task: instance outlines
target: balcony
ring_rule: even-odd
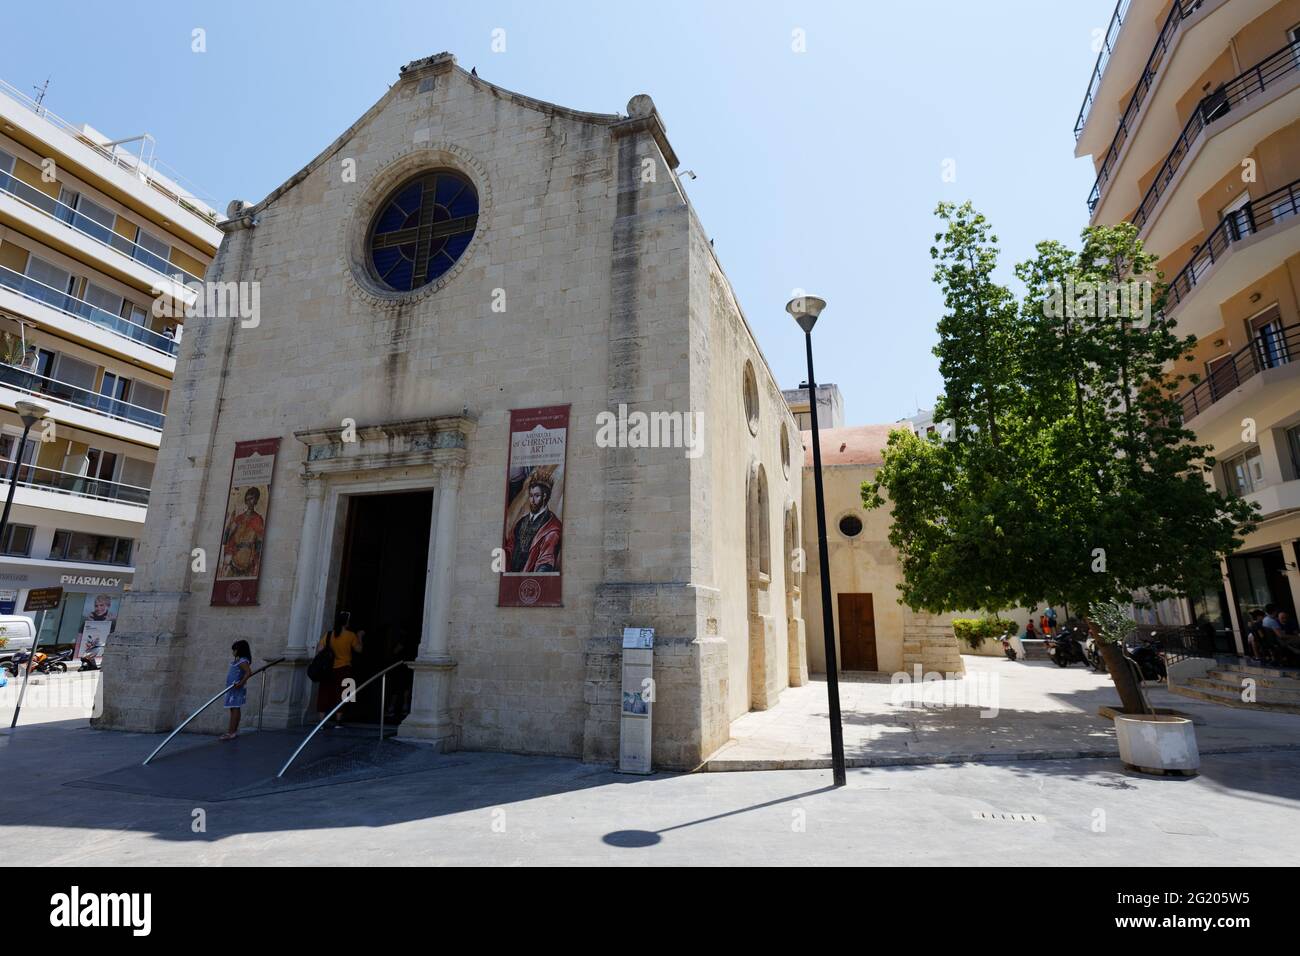
[[[1090,213],[1095,211],[1103,191],[1115,169],[1121,151],[1135,125],[1140,110],[1155,81],[1156,76],[1184,21],[1200,7],[1205,0],[1175,0],[1157,38],[1133,93],[1119,121],[1117,130],[1098,172],[1088,203]],[[1076,140],[1081,133],[1091,102],[1087,97],[1075,128]],[[1094,74],[1094,84],[1100,82],[1100,71]],[[1099,57],[1098,70],[1104,69]],[[1095,88],[1090,86],[1089,97]],[[1117,7],[1116,16],[1122,15]]]
[[[200,191],[184,183],[184,179],[173,170],[167,169],[150,154],[137,156],[117,146],[106,146],[92,140],[79,128],[51,112],[41,104],[0,79],[0,92],[20,107],[31,112],[57,130],[146,185],[163,200],[183,209],[212,225],[217,223],[217,214],[201,196]],[[144,139],[152,146],[152,136]]]
[[[1167,291],[1166,311],[1171,312],[1192,295],[1211,268],[1228,255],[1233,245],[1300,214],[1300,178],[1247,204],[1225,217],[1196,249],[1188,262],[1169,283]]]
[[[0,287],[6,288],[31,301],[40,303],[66,315],[89,322],[120,336],[138,343],[172,358],[177,355],[177,343],[173,338],[96,307],[90,303],[40,282],[6,267],[0,267]]]
[[[1193,111],[1130,221],[1140,230],[1144,228],[1197,141],[1208,126],[1239,109],[1268,90],[1278,89],[1283,80],[1300,74],[1300,43],[1290,43],[1204,97]]]
[[[166,279],[178,279],[184,283],[201,283],[202,279],[173,264],[167,259],[126,238],[105,225],[86,216],[69,206],[9,174],[0,172],[0,192],[14,198],[25,206],[42,213],[87,238],[107,248],[116,250],[147,269]]]
[[[1293,325],[1260,333],[1252,342],[1235,353],[1228,362],[1218,366],[1202,381],[1178,397],[1184,424],[1210,409],[1213,405],[1234,394],[1239,387],[1263,372],[1288,366],[1294,358],[1300,357],[1300,325]]]
[[[142,506],[147,506],[151,489],[109,481],[28,464],[19,465],[16,485],[20,488],[26,488],[100,501]],[[14,460],[0,458],[0,485],[6,485],[13,470]]]
[[[0,384],[31,395],[46,397],[74,407],[94,412],[116,420],[139,425],[154,431],[161,431],[165,417],[162,412],[139,406],[71,384],[63,382],[8,364],[0,363]]]
[[[1081,107],[1074,128],[1076,142],[1080,138],[1090,112],[1103,76],[1128,11],[1131,0],[1118,0],[1117,4],[1107,30]]]

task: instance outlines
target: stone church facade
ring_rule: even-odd
[[[691,769],[727,740],[730,721],[808,678],[799,580],[790,555],[801,544],[801,449],[797,427],[675,172],[679,165],[650,97],[634,96],[625,116],[578,112],[511,93],[466,72],[444,53],[406,65],[386,95],[314,160],[256,205],[234,204],[208,282],[259,284],[261,313],[256,323],[208,315],[188,320],[134,584],[119,621],[98,727],[153,731],[171,728],[221,685],[234,639],[248,639],[257,659],[288,658],[267,672],[264,725],[298,727],[316,714],[306,668],[321,634],[361,580],[410,580],[417,600],[408,630],[353,620],[410,665],[409,708],[397,733],[448,749],[493,749],[614,760],[619,738],[621,634],[626,626],[655,628],[654,762],[658,767]],[[512,410],[568,406],[559,606],[504,606],[500,559]],[[256,604],[214,604],[214,576],[229,538],[232,461],[240,443],[279,438],[258,554]],[[697,415],[699,448],[614,446],[598,441],[601,416],[635,412]],[[422,535],[418,558],[389,568],[384,547],[365,551],[355,515],[371,515],[369,533]],[[429,201],[403,225],[404,189],[422,178]],[[477,198],[472,213],[440,190],[443,175]],[[213,706],[196,728],[215,730],[225,717]]]

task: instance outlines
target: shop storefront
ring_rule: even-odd
[[[48,653],[72,649],[76,658],[92,652],[101,657],[116,627],[122,596],[130,587],[131,573],[109,568],[77,565],[71,567],[39,562],[24,563],[6,562],[0,569],[0,614],[19,614],[33,619],[38,629],[38,647]],[[59,607],[48,611],[24,612],[27,595],[32,588],[61,587],[63,592]]]

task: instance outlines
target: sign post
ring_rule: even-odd
[[[41,612],[40,622],[43,623],[45,611],[57,608],[62,600],[63,588],[59,587],[30,589],[23,610]],[[36,626],[28,658],[24,665],[24,677],[10,727],[11,731],[16,726],[24,699],[40,637],[40,629]]]
[[[652,773],[651,750],[651,729],[654,698],[653,659],[654,629],[627,627],[623,631],[620,718],[620,747],[619,772],[646,774]]]

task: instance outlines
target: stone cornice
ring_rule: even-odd
[[[615,124],[610,127],[612,137],[617,139],[623,136],[646,132],[651,135],[659,147],[670,170],[675,170],[681,163],[667,138],[666,131],[658,112],[652,107],[648,115],[630,117]]]
[[[307,480],[327,474],[430,465],[461,470],[467,462],[467,442],[476,425],[472,418],[462,415],[423,418],[371,425],[309,429],[295,432],[295,437],[307,447],[307,455],[302,465],[302,477]],[[354,432],[355,440],[344,438]]]

